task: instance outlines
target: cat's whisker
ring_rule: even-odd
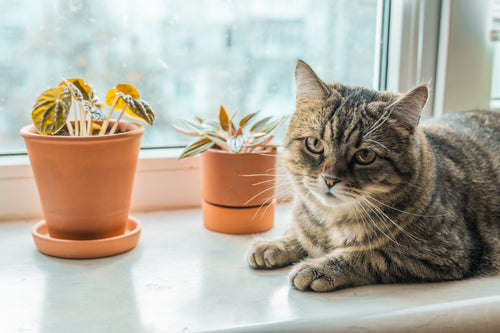
[[[373,230],[373,226],[370,225],[367,220],[365,215],[361,212],[358,210],[360,202],[356,202],[352,207],[355,216],[358,221],[362,222],[363,226],[367,229],[371,226],[371,230]],[[371,242],[370,234],[370,230],[367,230],[366,235],[367,239],[368,239],[369,249],[371,251],[373,250]]]
[[[388,230],[392,237],[391,237],[384,232],[378,225],[371,215],[366,209],[370,209],[373,213],[373,211],[370,206],[366,207],[361,203],[363,202],[358,202],[360,203],[360,207],[365,213],[372,225],[375,226],[378,231],[388,239],[397,245],[401,247],[405,247],[402,245],[394,239],[394,236],[383,220],[380,220],[384,225],[387,230]]]
[[[381,143],[375,140],[371,139],[367,139],[364,141],[371,142],[377,144],[383,148],[389,151],[391,151],[390,149]]]
[[[425,240],[413,235],[391,219],[385,212],[377,206],[371,202],[370,201],[369,199],[365,198],[363,199],[378,212],[383,216],[389,221],[403,233],[415,241],[424,241],[425,243]]]
[[[265,193],[272,190],[275,190],[276,186],[277,185],[273,186],[272,186],[265,189],[255,195],[243,204],[246,205],[256,198]]]
[[[275,179],[268,179],[270,180],[265,180],[260,182],[254,183],[253,182],[252,186],[255,186],[267,183],[274,182],[277,180]]]
[[[388,120],[392,112],[392,108],[388,109],[381,115],[381,116],[372,126],[369,130],[363,137],[364,138],[365,138],[376,131],[377,130]]]
[[[432,215],[424,215],[412,213],[398,209],[394,207],[388,205],[376,199],[372,196],[368,194],[366,196],[372,200],[378,203],[383,206],[398,212],[412,216],[421,217],[431,218],[438,217],[442,217],[446,216],[446,214]]]
[[[257,216],[263,207],[266,207],[263,213],[262,214],[263,217],[267,211],[270,207],[273,200],[279,200],[286,197],[287,196],[291,194],[287,192],[289,191],[280,191],[269,197],[265,199],[263,203],[259,206],[259,208],[256,212],[252,218],[252,220]]]

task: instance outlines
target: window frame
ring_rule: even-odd
[[[404,92],[421,83],[430,81],[434,91],[425,111],[425,115],[440,114],[449,110],[456,96],[460,96],[460,100],[464,108],[478,107],[488,107],[491,89],[487,89],[488,94],[484,93],[484,87],[491,87],[491,70],[492,66],[491,47],[488,47],[488,33],[480,34],[487,27],[484,18],[490,7],[484,2],[474,2],[474,7],[468,4],[469,0],[444,0],[440,1],[428,0],[384,0],[379,7],[379,12],[385,11],[390,14],[389,22],[387,59],[383,56],[378,57],[380,62],[386,61],[387,72],[376,77],[382,89]],[[199,157],[182,160],[177,160],[181,149],[173,148],[163,149],[142,149],[140,153],[132,200],[132,213],[188,207],[200,207],[199,168]],[[36,186],[27,155],[0,156],[0,221],[41,218],[42,214]],[[454,82],[460,82],[463,77],[459,77],[463,64],[457,52],[474,52],[475,56],[480,55],[476,65],[482,71],[476,76],[485,82],[468,86],[468,94],[463,94]],[[459,37],[456,32],[464,31],[469,25],[473,25],[475,34],[467,34]],[[483,45],[482,49],[470,49],[471,45]],[[471,9],[474,15],[462,17]],[[477,41],[479,35],[481,40]]]

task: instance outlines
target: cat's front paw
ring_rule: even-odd
[[[290,282],[292,286],[302,291],[311,290],[318,292],[327,292],[337,289],[341,286],[335,282],[342,279],[338,276],[330,269],[319,261],[314,259],[309,259],[298,264],[291,272],[289,276]]]
[[[271,241],[260,240],[253,243],[249,248],[247,252],[247,261],[252,268],[257,269],[266,269],[277,268],[286,266],[290,264],[289,256],[283,243],[276,241],[275,242]]]

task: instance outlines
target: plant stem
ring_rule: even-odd
[[[110,119],[113,112],[120,97],[118,95],[113,102],[109,112],[105,120],[102,125],[99,135],[104,135],[108,126],[109,122]]]
[[[69,134],[70,136],[74,136],[73,125],[72,127],[71,123],[69,119],[66,120],[66,125],[68,129]]]
[[[93,134],[93,121],[92,117],[90,117],[88,127],[89,125],[88,130],[88,136],[92,136]]]
[[[114,124],[109,134],[114,134],[122,117],[124,113],[126,108],[127,108],[127,104],[126,103],[122,110]]]
[[[76,101],[73,105],[75,121],[75,136],[79,136],[79,128],[78,123],[79,119],[78,114],[76,107]]]
[[[86,125],[86,115],[82,105],[80,103],[80,118],[81,136],[87,136]]]

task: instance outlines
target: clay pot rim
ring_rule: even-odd
[[[241,153],[236,153],[221,149],[210,148],[208,151],[211,152],[229,155],[240,156],[261,155],[268,155],[266,154],[276,155],[278,150],[278,147],[266,147],[266,149],[262,150],[257,151],[259,152]]]
[[[122,138],[139,135],[143,133],[145,129],[144,125],[129,121],[121,120],[119,127],[126,131],[120,133],[109,135],[97,136],[97,135],[82,137],[78,136],[60,135],[40,135],[33,124],[22,127],[20,131],[20,135],[25,138],[36,138],[39,140],[44,140],[54,142],[80,142],[82,141],[99,142],[115,140]],[[110,121],[111,126],[114,121]]]

